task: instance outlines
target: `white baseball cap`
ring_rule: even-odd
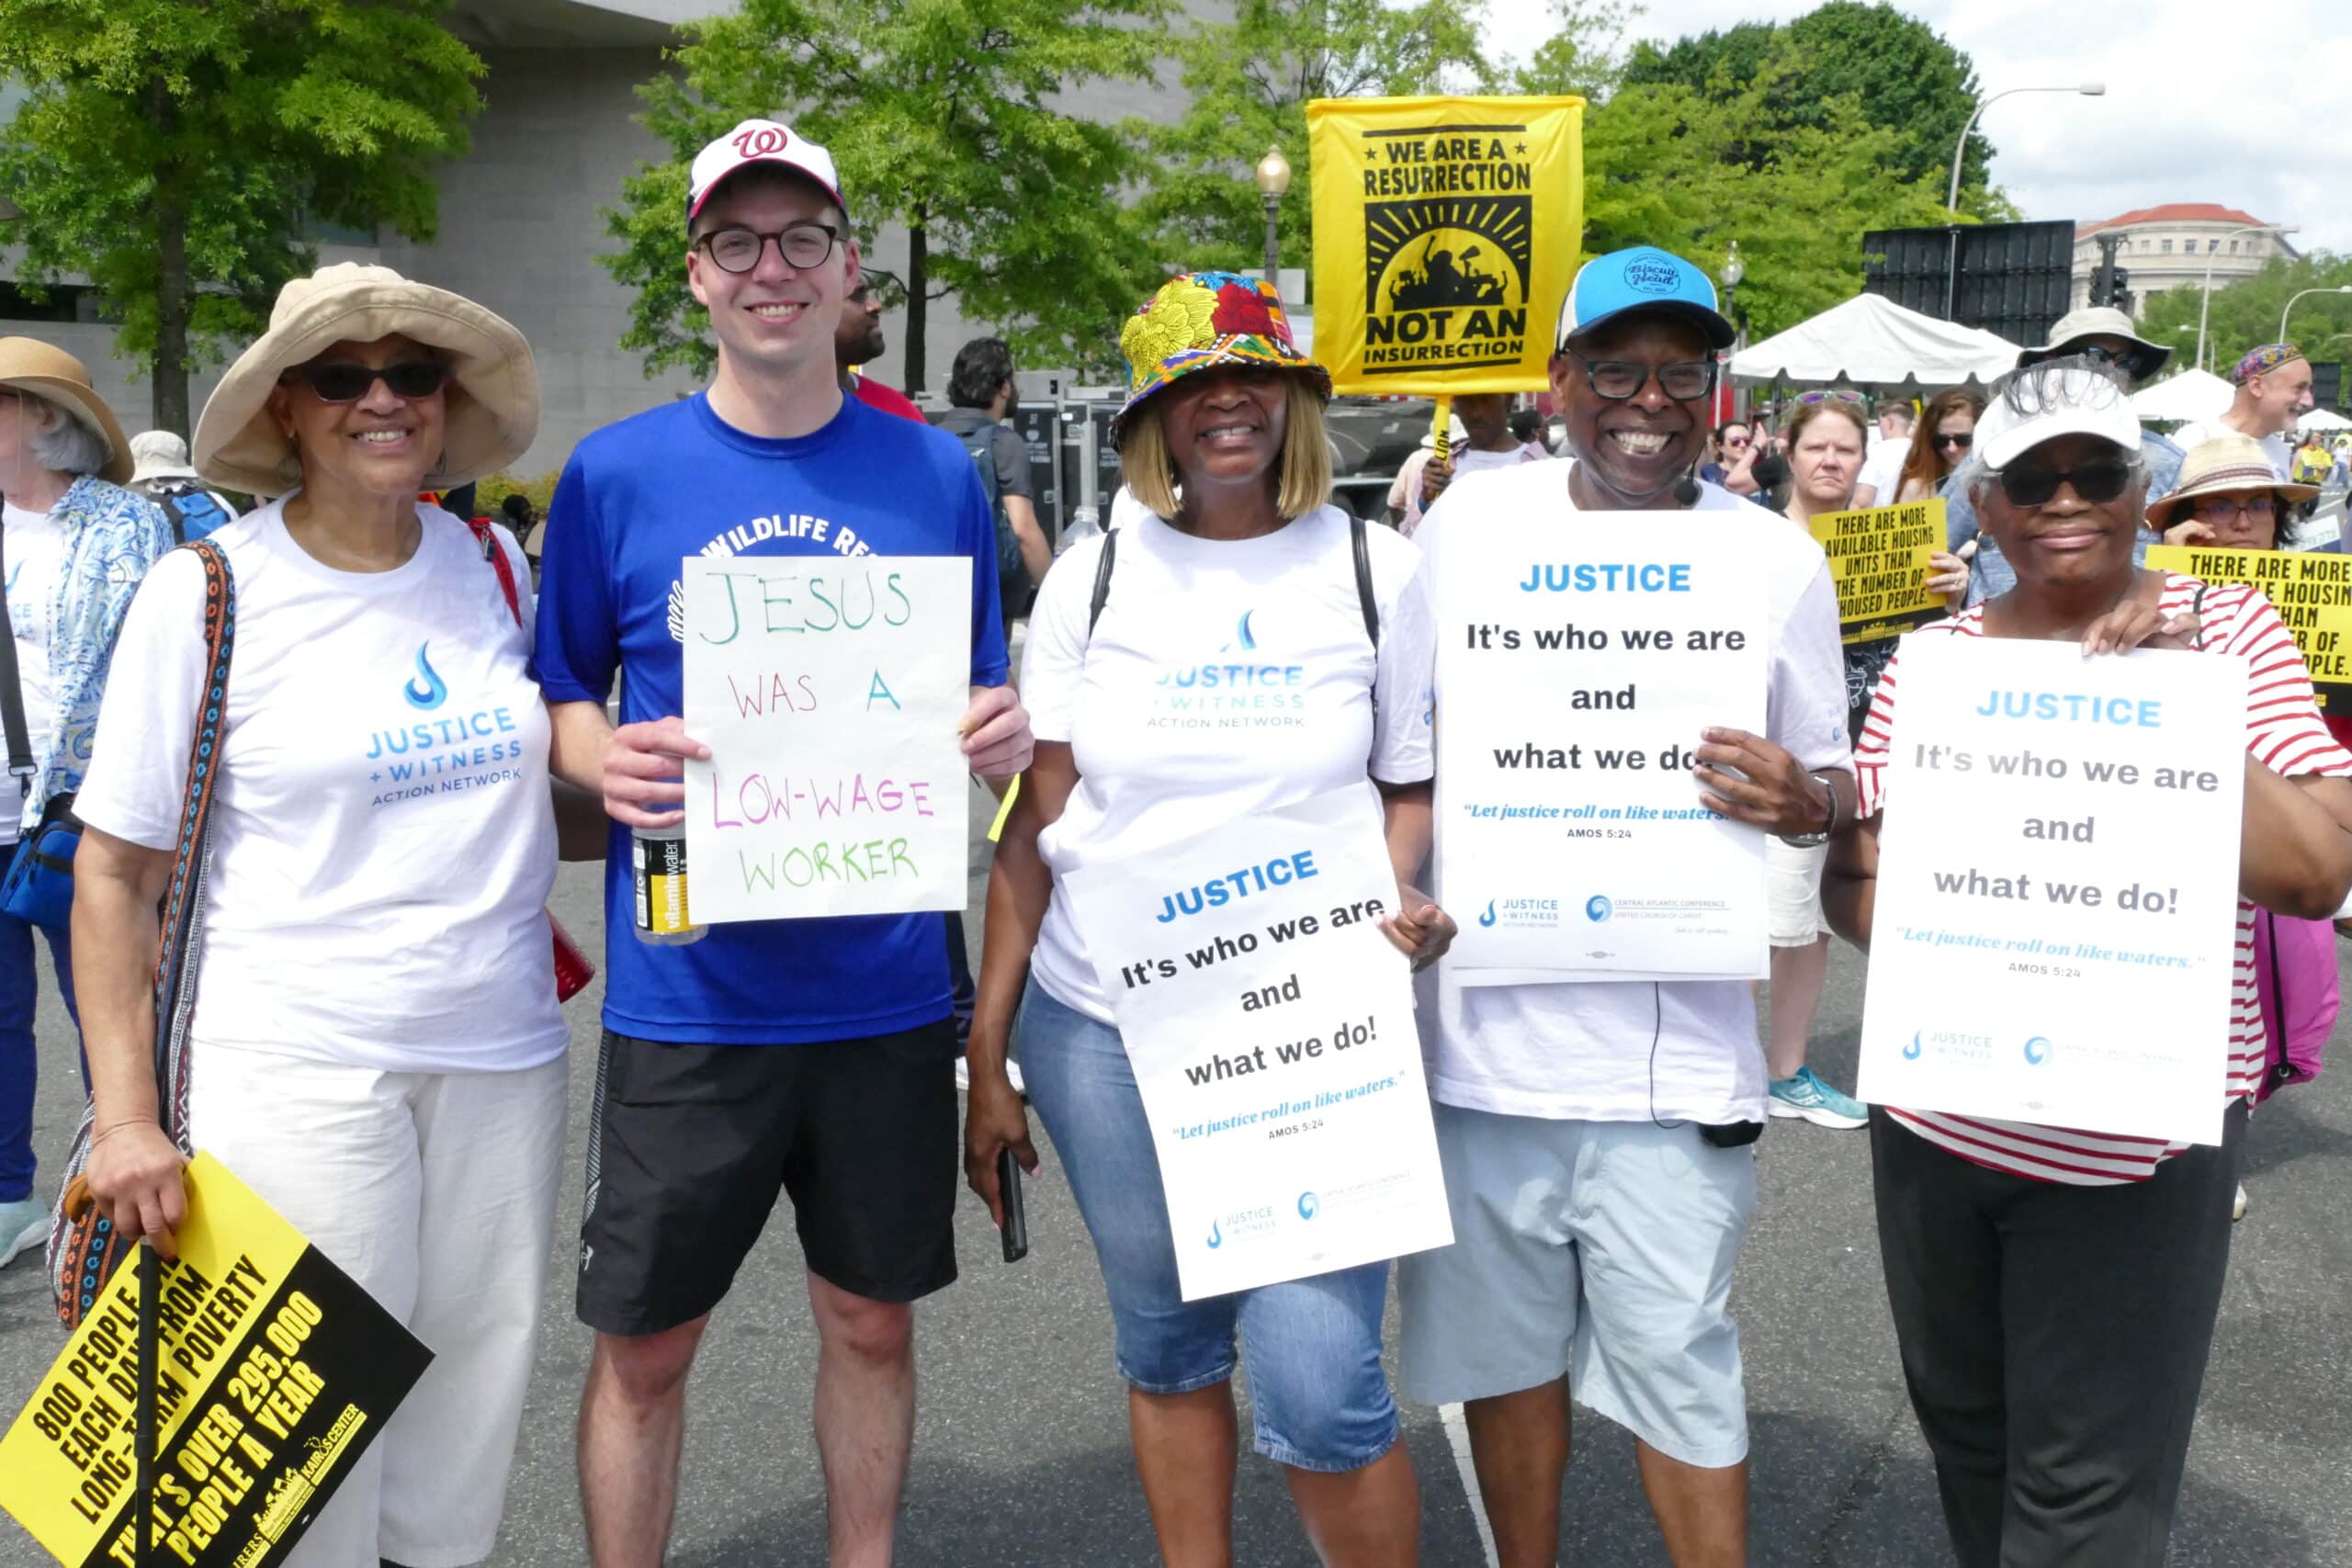
[[[714,191],[729,177],[749,165],[764,164],[783,166],[818,184],[846,216],[834,162],[826,149],[773,120],[755,118],[741,121],[731,131],[703,147],[691,164],[686,221],[691,224]]]
[[[1974,451],[1990,468],[2002,469],[2034,447],[2060,436],[2079,434],[2103,438],[2132,454],[2140,450],[2141,425],[2127,393],[2109,377],[2086,369],[2052,369],[2034,378],[2046,394],[2040,406],[2024,412],[2011,405],[2010,397],[2019,392],[2030,404],[2036,399],[2033,389],[2021,388],[1995,392],[1976,427]],[[2018,372],[2016,378],[2026,379],[2030,372]]]

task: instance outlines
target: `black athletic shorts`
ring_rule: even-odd
[[[591,1115],[577,1300],[580,1320],[600,1332],[637,1337],[677,1326],[714,1309],[763,1231],[780,1189],[789,1195],[808,1269],[837,1287],[870,1300],[910,1303],[954,1280],[953,1218],[960,1175],[960,1129],[954,1071],[956,1036],[950,1018],[898,1033],[824,1043],[762,1046],[673,1044],[605,1032]]]

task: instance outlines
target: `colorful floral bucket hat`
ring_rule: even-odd
[[[1322,400],[1331,398],[1329,372],[1295,348],[1283,305],[1272,284],[1227,272],[1206,271],[1178,276],[1162,286],[1128,319],[1120,335],[1121,347],[1130,365],[1130,393],[1114,422],[1114,434],[1138,405],[1183,376],[1226,365],[1254,364],[1303,372]]]

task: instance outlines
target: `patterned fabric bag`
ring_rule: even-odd
[[[234,586],[228,561],[216,544],[203,540],[184,547],[199,556],[207,578],[202,626],[207,653],[207,671],[185,788],[181,829],[160,919],[160,942],[153,987],[154,1012],[153,1046],[159,1125],[184,1155],[191,1152],[187,1123],[189,1073],[187,1030],[193,1006],[208,869],[211,812],[234,636]],[[92,1148],[95,1105],[85,1106],[73,1142],[45,1258],[58,1314],[69,1329],[78,1326],[104,1285],[137,1242],[99,1213],[85,1176]]]

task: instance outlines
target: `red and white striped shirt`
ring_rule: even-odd
[[[2352,775],[2352,756],[2336,744],[2317,710],[2306,667],[2291,634],[2259,590],[2245,584],[2207,585],[2193,577],[2168,573],[2159,605],[2167,615],[2199,608],[2202,650],[2241,658],[2247,664],[2247,750],[2279,775]],[[1991,1168],[2041,1180],[2081,1185],[2108,1185],[2147,1179],[2164,1159],[2187,1148],[2178,1143],[1889,1107],[1888,1113],[1902,1124],[1955,1155]],[[2255,949],[2256,906],[2242,898],[2238,904],[2225,1102],[2253,1097],[2266,1065],[2267,1050],[2256,981]],[[1859,814],[1867,819],[1884,807],[1900,664],[1899,653],[1882,676],[1855,752]],[[1984,605],[1921,630],[1982,637]]]

